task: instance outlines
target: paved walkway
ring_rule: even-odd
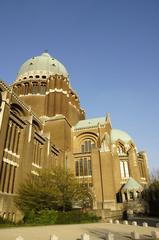
[[[95,240],[104,239],[105,233],[110,231],[114,233],[115,235],[115,240],[126,240],[130,239],[130,234],[131,232],[136,230],[137,231],[145,237],[142,239],[150,239],[151,230],[152,231],[156,230],[156,228],[150,227],[147,228],[138,226],[125,225],[121,224],[99,223],[93,223],[91,224],[85,224],[63,225],[42,226],[34,227],[26,227],[14,228],[0,229],[0,240],[15,240],[17,236],[21,235],[24,239],[25,240],[50,240],[50,235],[55,234],[59,237],[59,240],[79,240],[81,235],[81,234],[86,233],[90,234],[90,240]]]

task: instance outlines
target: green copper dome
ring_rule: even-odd
[[[64,65],[54,58],[48,53],[46,51],[39,56],[33,57],[28,60],[21,66],[19,71],[17,75],[17,81],[20,80],[21,80],[26,77],[38,75],[41,77],[43,75],[45,75],[47,77],[49,77],[51,75],[60,74],[58,75],[63,75],[64,77],[68,77],[68,73]]]
[[[125,132],[121,130],[117,129],[112,129],[111,132],[111,142],[114,143],[119,140],[121,140],[126,143],[129,143],[127,142],[132,141],[133,142],[132,138]]]

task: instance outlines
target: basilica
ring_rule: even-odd
[[[122,210],[125,203],[133,201],[141,196],[142,190],[149,180],[149,173],[146,153],[143,151],[138,152],[134,141],[129,134],[122,130],[113,128],[109,114],[102,117],[87,119],[85,117],[85,112],[80,105],[80,100],[75,90],[72,89],[69,79],[69,75],[64,65],[45,51],[41,55],[32,57],[22,64],[15,80],[11,86],[7,86],[3,81],[0,81],[0,188],[0,216],[13,221],[17,221],[21,218],[21,214],[14,204],[14,199],[16,195],[20,184],[24,182],[29,173],[38,176],[40,170],[46,168],[53,168],[56,166],[61,166],[72,171],[79,182],[88,186],[91,194],[92,203],[91,208],[98,211],[103,210],[113,213]]]

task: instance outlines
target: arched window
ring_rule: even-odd
[[[117,148],[117,152],[120,156],[121,155],[125,154],[125,149],[123,145],[122,144],[118,144]]]
[[[88,139],[89,140],[85,140],[81,145],[81,153],[87,153],[92,151],[92,150],[95,146],[95,144],[92,140]]]

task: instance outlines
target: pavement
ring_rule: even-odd
[[[81,238],[81,234],[86,233],[90,235],[90,240],[95,240],[104,239],[106,232],[110,232],[114,233],[115,239],[116,240],[130,240],[130,233],[134,231],[138,232],[142,235],[142,239],[152,239],[150,238],[151,234],[151,231],[159,230],[159,228],[149,227],[134,226],[128,225],[119,224],[101,223],[93,223],[91,224],[82,224],[60,225],[42,226],[30,227],[26,227],[10,228],[0,229],[0,240],[16,240],[17,235],[18,236],[22,236],[25,240],[50,240],[50,236],[54,234],[57,235],[59,240],[80,240]]]

